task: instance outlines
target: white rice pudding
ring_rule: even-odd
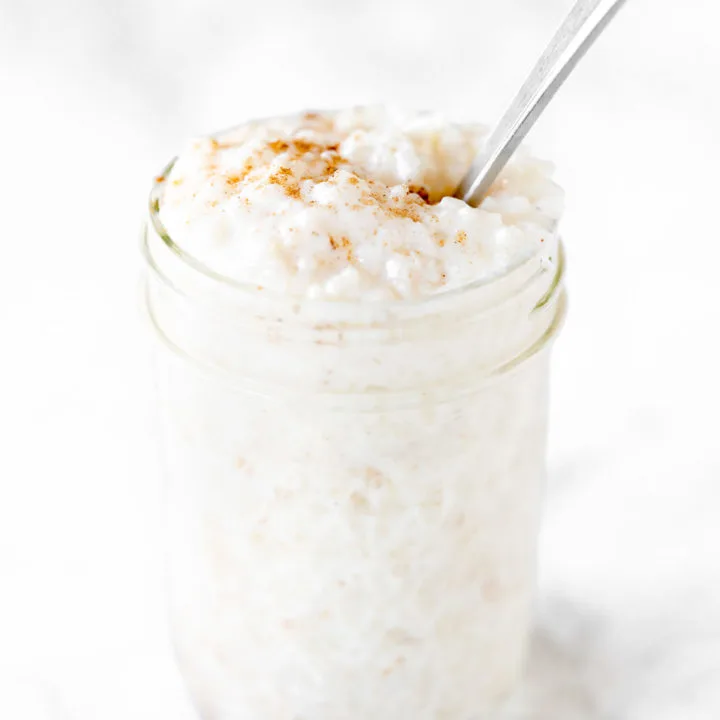
[[[524,655],[534,574],[534,552],[545,460],[549,344],[563,315],[562,265],[556,230],[563,199],[547,164],[519,151],[479,209],[449,197],[484,140],[482,127],[453,125],[439,116],[365,108],[257,122],[190,144],[156,184],[146,239],[149,313],[163,341],[157,359],[168,488],[172,628],[180,666],[203,718],[211,720],[469,720],[497,706],[517,683]]]

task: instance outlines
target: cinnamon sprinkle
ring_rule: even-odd
[[[270,184],[275,184],[281,187],[289,197],[296,199],[300,199],[301,197],[300,187],[293,177],[292,170],[286,167],[281,167],[267,179]]]
[[[349,263],[354,263],[356,259],[354,253],[354,249],[351,240],[346,236],[342,236],[339,241],[332,235],[328,235],[329,243],[333,251],[341,250],[341,249],[346,251],[346,258]]]
[[[408,188],[409,193],[415,194],[419,196],[425,203],[429,203],[429,194],[426,188],[421,186],[411,185]]]
[[[354,252],[351,241],[346,235],[341,238],[341,245],[347,252],[346,256],[349,263],[353,263],[355,260]]]
[[[268,146],[273,152],[278,153],[286,151],[289,147],[288,143],[282,140],[277,140],[269,143],[268,142]]]
[[[245,181],[246,179],[254,169],[254,165],[253,158],[248,158],[245,162],[239,173],[234,173],[228,176],[226,176],[225,181],[228,186],[233,187]]]
[[[292,143],[295,150],[303,155],[312,151],[318,152],[322,152],[325,148],[322,146],[303,139],[295,139]]]
[[[416,209],[412,207],[402,207],[398,208],[392,207],[387,207],[386,210],[388,214],[394,217],[405,218],[412,220],[414,222],[420,222],[421,218]]]

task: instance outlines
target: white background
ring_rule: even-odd
[[[355,0],[158,0],[0,0],[0,719],[187,720],[191,719],[165,640],[158,519],[162,493],[154,448],[147,340],[138,310],[138,234],[150,179],[188,136],[231,125],[245,118],[306,108],[377,102],[444,109],[457,119],[495,120],[572,3],[568,0]],[[720,240],[719,230],[720,9],[716,0],[632,0],[550,107],[529,140],[538,153],[556,160],[569,199],[564,231],[569,254],[571,314],[555,353],[548,509],[541,544],[541,598],[530,676],[544,720],[716,720],[720,715]]]

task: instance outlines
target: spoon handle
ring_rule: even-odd
[[[586,52],[627,0],[578,0],[561,26],[487,142],[485,149],[476,159],[457,190],[456,196],[473,206],[478,206],[496,178],[557,91]],[[604,2],[606,7],[597,11]]]

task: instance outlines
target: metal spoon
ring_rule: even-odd
[[[583,56],[621,8],[627,0],[578,0],[543,54],[525,83],[488,140],[483,152],[477,156],[455,194],[473,207],[480,204],[498,175],[555,94]]]

